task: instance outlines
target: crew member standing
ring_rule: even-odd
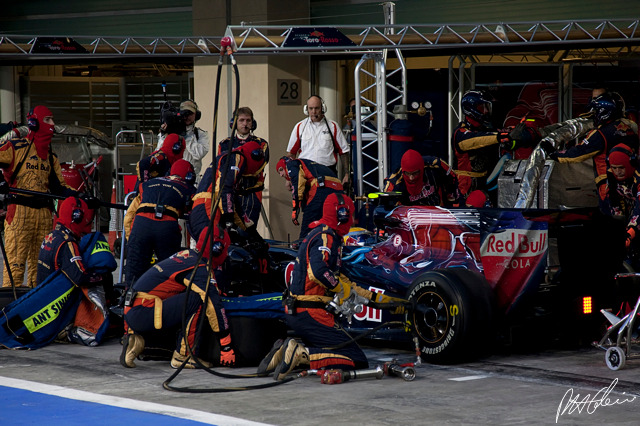
[[[261,167],[252,174],[246,173],[240,177],[238,195],[242,208],[252,222],[257,225],[260,218],[262,206],[262,192],[264,188],[264,169],[269,160],[269,149],[267,141],[252,134],[257,128],[257,123],[254,118],[252,110],[248,107],[242,107],[237,109],[236,118],[236,126],[237,132],[232,136],[221,141],[218,146],[218,155],[222,155],[234,149],[238,148],[251,141],[257,142],[263,152],[264,161]],[[230,124],[233,128],[233,119]]]
[[[287,148],[288,157],[310,160],[330,168],[338,176],[337,165],[337,160],[340,159],[343,176],[341,181],[344,185],[348,183],[350,175],[348,157],[350,149],[339,126],[336,122],[325,117],[327,110],[325,103],[319,96],[313,95],[307,99],[303,113],[309,117],[297,123],[293,128]]]
[[[189,230],[192,235],[199,235],[206,226],[210,223],[212,211],[212,203],[218,195],[220,199],[219,205],[215,206],[215,220],[224,225],[235,227],[248,232],[250,237],[261,239],[257,233],[256,225],[245,210],[238,194],[243,191],[243,176],[253,176],[264,167],[264,152],[257,141],[250,141],[234,149],[229,153],[224,153],[218,156],[215,160],[207,169],[198,187],[197,193],[194,197],[193,209],[189,219]]]
[[[476,189],[486,190],[486,176],[492,171],[500,156],[499,144],[504,148],[510,150],[514,148],[512,139],[508,133],[491,131],[493,126],[490,120],[492,108],[492,103],[487,94],[480,91],[467,91],[460,102],[464,119],[454,130],[451,142],[454,154],[453,164],[459,183],[460,192],[465,195]]]
[[[173,164],[170,171],[170,176],[152,179],[142,184],[139,193],[128,208],[125,218],[125,229],[128,238],[126,270],[127,288],[150,267],[154,251],[158,260],[164,260],[179,250],[182,240],[178,219],[182,214],[189,210],[194,192],[195,173],[191,164],[184,160],[180,159]]]
[[[64,180],[58,158],[52,153],[51,144],[55,125],[52,112],[46,106],[37,106],[27,115],[29,132],[25,138],[11,139],[0,144],[0,167],[3,171],[0,181],[0,193],[8,194],[10,187],[45,193],[50,193],[67,196],[78,195]],[[8,263],[16,286],[23,284],[26,269],[28,264],[27,286],[35,288],[37,281],[37,263],[40,246],[45,236],[51,232],[53,204],[51,199],[24,195],[12,195],[6,198],[8,204],[4,227],[5,246],[7,257],[4,267],[3,278],[3,287],[11,287],[11,282],[7,269]],[[90,198],[91,208],[98,208],[96,199]]]
[[[603,202],[607,194],[607,168],[606,159],[613,147],[619,144],[625,144],[634,151],[638,152],[638,142],[637,125],[630,120],[624,117],[624,102],[620,95],[614,92],[606,92],[591,100],[589,106],[592,112],[595,126],[579,144],[565,151],[556,151],[554,146],[546,140],[541,141],[541,146],[550,158],[562,163],[574,163],[593,159],[595,182],[600,202]]]
[[[287,186],[292,192],[292,221],[297,227],[299,223],[299,214],[302,209],[303,217],[299,238],[304,238],[309,232],[311,223],[322,218],[323,201],[331,194],[337,192],[343,192],[343,186],[332,170],[327,167],[310,160],[300,159],[291,159],[285,156],[280,159],[276,166],[276,170],[280,176],[286,179]]]
[[[164,140],[160,148],[138,162],[137,166],[137,173],[138,181],[136,185],[136,191],[140,183],[143,183],[153,178],[168,176],[172,165],[179,159],[183,159],[183,155],[185,150],[185,138],[176,134],[169,134]]]
[[[460,193],[458,182],[455,174],[444,161],[437,157],[431,156],[423,156],[415,150],[409,149],[402,157],[400,170],[390,176],[386,181],[385,192],[394,191],[402,193],[400,204],[405,205],[418,205],[452,207],[461,206],[463,198]]]

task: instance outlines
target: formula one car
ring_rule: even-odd
[[[529,332],[542,323],[549,338],[566,337],[590,339],[599,333],[600,318],[595,314],[599,308],[613,308],[612,292],[615,274],[619,272],[624,258],[624,224],[601,214],[594,208],[558,210],[486,209],[391,206],[379,205],[374,213],[378,235],[347,234],[343,250],[341,271],[361,287],[393,296],[406,298],[414,304],[403,317],[363,305],[345,317],[344,328],[353,334],[370,333],[367,338],[409,342],[416,336],[423,361],[446,363],[474,357],[490,349],[497,335],[510,336],[516,327]],[[270,289],[262,288],[253,291],[277,291],[284,288],[285,275],[291,272],[289,265],[296,257],[295,249],[286,244],[270,241],[271,272]],[[251,255],[237,249],[230,252],[236,283],[240,288],[255,280],[249,267]],[[406,328],[397,328],[398,321]]]

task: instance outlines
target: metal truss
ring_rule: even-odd
[[[576,56],[584,59],[599,55],[607,56],[637,54],[640,47],[639,17],[620,20],[597,20],[530,22],[500,22],[480,24],[452,24],[382,25],[378,26],[344,25],[334,27],[349,39],[350,44],[312,45],[301,47],[287,47],[287,37],[294,32],[308,28],[321,30],[326,27],[296,26],[262,26],[244,25],[227,27],[226,35],[233,39],[237,55],[306,54],[321,54],[325,53],[359,55],[368,52],[390,49],[409,50],[421,50],[430,55],[447,54],[454,50],[458,54],[463,52],[474,53],[481,51],[497,54],[501,52],[539,52],[547,50],[569,50]],[[44,36],[26,35],[2,35],[0,39],[0,58],[61,60],[86,59],[90,57],[99,59],[132,58],[169,58],[181,56],[193,57],[219,55],[221,37],[165,37],[61,36],[57,38],[70,37],[84,48],[83,52],[53,52],[39,53],[33,50],[37,40]],[[596,54],[589,49],[599,48]]]
[[[639,21],[637,17],[624,20],[599,20],[497,23],[481,24],[456,24],[434,25],[430,24],[369,26],[345,25],[335,27],[349,38],[354,45],[286,47],[287,36],[297,29],[314,27],[308,26],[293,27],[279,26],[228,26],[226,35],[233,37],[237,46],[237,54],[318,53],[356,53],[389,49],[412,50],[428,50],[434,52],[445,50],[483,49],[489,52],[510,51],[519,50],[529,52],[550,49],[568,48],[582,49],[605,44],[617,46],[636,46],[640,45]]]
[[[178,38],[144,37],[123,37],[105,36],[97,37],[75,36],[48,36],[4,35],[0,37],[0,58],[19,60],[23,59],[36,60],[74,60],[109,59],[120,61],[130,58],[154,60],[159,57],[166,58],[173,58],[196,57],[212,55],[219,55],[221,37],[192,37]],[[38,41],[44,38],[51,38],[67,40],[78,44],[80,49],[64,51],[62,47],[59,52],[53,51],[44,52],[38,51]]]

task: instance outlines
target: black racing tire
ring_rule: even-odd
[[[495,311],[492,291],[485,279],[478,273],[461,268],[453,268],[444,270],[430,271],[422,274],[415,279],[408,292],[407,298],[414,303],[416,308],[407,314],[407,320],[412,326],[414,334],[418,337],[422,360],[431,363],[448,364],[475,359],[485,354],[493,342],[495,334],[493,320]]]

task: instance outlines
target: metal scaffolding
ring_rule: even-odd
[[[580,53],[585,49],[600,49],[600,53],[606,55],[636,55],[640,46],[639,17],[620,20],[595,20],[528,22],[501,22],[478,24],[427,24],[405,25],[396,24],[380,25],[344,25],[333,27],[348,38],[349,43],[326,44],[318,43],[305,46],[288,46],[287,40],[290,34],[308,28],[317,29],[309,26],[257,26],[251,25],[229,26],[225,35],[233,38],[237,47],[236,55],[305,54],[338,54],[361,55],[366,52],[381,51],[386,49],[421,50],[424,55],[442,55],[455,49],[458,54],[466,52],[475,53],[482,51],[492,54],[504,52],[541,52],[549,50],[569,50],[568,56],[592,55],[592,52]],[[219,54],[221,37],[149,37],[83,36],[3,35],[0,39],[0,59],[58,60],[135,58],[139,59],[155,57],[174,58],[180,56],[195,57]],[[81,52],[54,50],[46,52],[37,51],[38,41],[47,38],[70,38],[83,48]]]
[[[362,58],[356,69],[356,96],[357,148],[361,154],[357,161],[358,195],[382,185],[382,180],[388,171],[386,137],[386,124],[389,107],[395,102],[407,103],[406,72],[403,55],[422,56],[451,56],[449,63],[449,128],[453,129],[460,118],[459,102],[462,94],[475,85],[474,67],[481,63],[521,63],[538,62],[562,64],[561,115],[571,114],[566,110],[571,94],[571,64],[577,62],[612,62],[640,58],[640,17],[615,20],[547,21],[543,22],[501,22],[478,24],[433,24],[397,25],[387,18],[385,25],[344,25],[333,27],[245,25],[227,27],[225,34],[232,41],[236,55],[343,55]],[[149,62],[220,55],[222,37],[120,37],[4,35],[0,37],[0,60],[20,62],[43,61],[72,62],[98,60],[112,62],[130,61]],[[372,116],[361,116],[360,107],[364,105],[374,105],[378,128],[368,133],[374,134],[363,146],[361,125]],[[398,69],[387,72],[386,61],[388,51],[394,52],[400,64]],[[373,87],[359,84],[367,78],[373,78],[375,87],[375,99],[367,99],[363,94]],[[369,155],[368,159],[377,161],[379,166],[376,170],[362,170],[362,155]],[[401,87],[389,87],[387,77],[401,70]],[[373,60],[375,73],[366,72],[361,64]],[[340,37],[323,37],[328,30]],[[391,95],[387,100],[387,89]]]

